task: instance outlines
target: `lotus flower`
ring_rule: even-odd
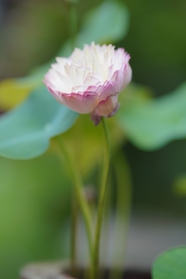
[[[90,114],[93,121],[97,124],[99,123],[101,117],[109,117],[115,114],[119,106],[118,101],[118,95],[128,84],[131,80],[132,75],[132,71],[129,64],[130,56],[124,49],[120,48],[116,50],[114,46],[110,45],[105,45],[101,46],[94,43],[94,42],[89,45],[85,45],[83,50],[76,48],[75,49],[69,58],[60,57],[56,58],[57,63],[52,64],[51,68],[45,76],[44,78],[44,82],[51,93],[56,99],[56,100],[77,112],[83,114]]]

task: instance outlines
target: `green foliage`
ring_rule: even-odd
[[[184,81],[186,74],[186,41],[185,30],[181,26],[186,26],[185,7],[185,0],[167,0],[163,1],[159,0],[154,1],[140,0],[124,0],[125,3],[129,9],[131,16],[130,32],[128,33],[127,40],[122,41],[126,48],[130,53],[132,57],[132,66],[136,82],[147,85],[153,88],[159,96],[166,92],[170,92],[179,84]]]
[[[173,186],[173,190],[175,194],[180,195],[181,195],[185,196],[186,194],[186,174],[181,174],[183,175],[178,176],[175,181]]]
[[[6,110],[8,110],[12,108],[27,98],[29,93],[30,92],[35,88],[36,88],[41,85],[40,72],[39,73],[39,77],[37,80],[37,73],[33,75],[27,77],[14,79],[15,78],[4,79],[6,80],[1,81],[0,86],[0,105],[1,109]]]
[[[28,159],[36,157],[44,153],[49,147],[50,138],[62,133],[69,129],[74,123],[78,115],[78,114],[70,110],[66,107],[60,104],[50,95],[45,87],[38,88],[30,96],[27,101],[18,107],[1,117],[0,122],[0,153],[2,156],[14,159]]]
[[[129,99],[126,103],[122,105],[118,112],[116,116],[119,124],[123,129],[128,138],[136,145],[141,148],[146,150],[150,150],[159,148],[163,146],[172,140],[185,138],[186,136],[186,92],[186,82],[178,88],[173,92],[166,96],[153,100],[145,100],[147,99],[136,101],[138,100]]]
[[[0,157],[0,176],[1,180],[0,193],[0,210],[1,214],[0,245],[0,278],[19,278],[18,274],[21,267],[31,261],[42,260],[49,260],[68,256],[66,255],[68,243],[66,234],[67,225],[63,223],[68,214],[70,198],[70,192],[71,188],[63,166],[55,154],[50,151],[36,159],[25,161],[10,160],[5,158]]]
[[[125,5],[116,1],[104,1],[101,5],[91,10],[85,17],[83,21],[82,27],[79,34],[77,38],[77,42],[78,46],[82,47],[85,43],[90,44],[93,40],[96,43],[113,43],[120,40],[125,37],[128,31],[129,25],[129,14],[128,10]]]
[[[186,277],[186,245],[182,247],[174,248],[167,251],[158,257],[155,261],[153,265],[152,271],[152,275],[153,279],[185,279]]]

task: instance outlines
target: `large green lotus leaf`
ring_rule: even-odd
[[[153,100],[133,101],[133,99],[125,100],[125,103],[122,104],[116,116],[119,124],[123,129],[128,138],[136,145],[141,148],[147,150],[160,148],[172,140],[184,138],[186,137],[186,82],[178,88],[173,92],[163,97]]]
[[[90,11],[85,17],[83,21],[83,24],[77,39],[78,46],[82,47],[86,43],[90,44],[93,40],[97,43],[113,43],[122,39],[126,36],[129,26],[129,14],[128,10],[125,5],[116,1],[105,1],[95,8]]]
[[[50,138],[56,135],[63,133],[71,127],[77,118],[78,114],[72,111],[66,107],[60,104],[52,97],[44,86],[35,90],[24,103],[13,110],[3,115],[0,119],[0,155],[8,158],[19,159],[30,159],[39,156],[47,150],[49,146]]]
[[[185,279],[186,277],[186,246],[182,246],[184,247],[173,248],[159,256],[155,261],[153,265],[152,272],[152,278],[155,279]]]

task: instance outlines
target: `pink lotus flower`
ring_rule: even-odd
[[[113,45],[105,45],[101,46],[94,43],[90,45],[85,45],[82,51],[76,48],[69,58],[56,58],[57,63],[52,65],[51,68],[45,76],[44,81],[48,89],[57,100],[71,109],[79,113],[84,114],[91,113],[92,120],[97,124],[98,124],[102,116],[107,117],[114,115],[118,108],[118,95],[128,84],[131,80],[132,72],[130,65],[129,66],[130,55],[126,53],[124,49],[120,48],[115,50]]]

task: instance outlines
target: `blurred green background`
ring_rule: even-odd
[[[68,246],[65,241],[68,237],[68,232],[70,192],[71,188],[67,176],[51,148],[46,154],[38,158],[28,161],[11,160],[0,157],[0,266],[0,278],[13,279],[18,278],[18,269],[29,261],[52,259],[68,256]],[[128,34],[115,45],[119,47],[123,47],[131,54],[131,64],[133,71],[133,82],[149,87],[154,97],[169,93],[185,80],[186,74],[186,0],[150,0],[120,1],[126,4],[130,14],[130,20]],[[68,28],[67,23],[68,15],[61,0],[1,0],[0,5],[0,79],[26,76],[36,67],[51,60],[61,48],[68,37]],[[185,189],[186,157],[186,140],[180,140],[171,143],[157,151],[142,151],[129,142],[125,144],[124,148],[131,170],[133,185],[133,214],[143,212],[147,215],[151,212],[171,216],[177,219],[185,218],[186,210],[185,198],[180,189]],[[80,16],[79,27],[83,16],[101,2],[97,0],[80,0],[78,6],[78,11]],[[3,109],[0,98],[0,111]]]

